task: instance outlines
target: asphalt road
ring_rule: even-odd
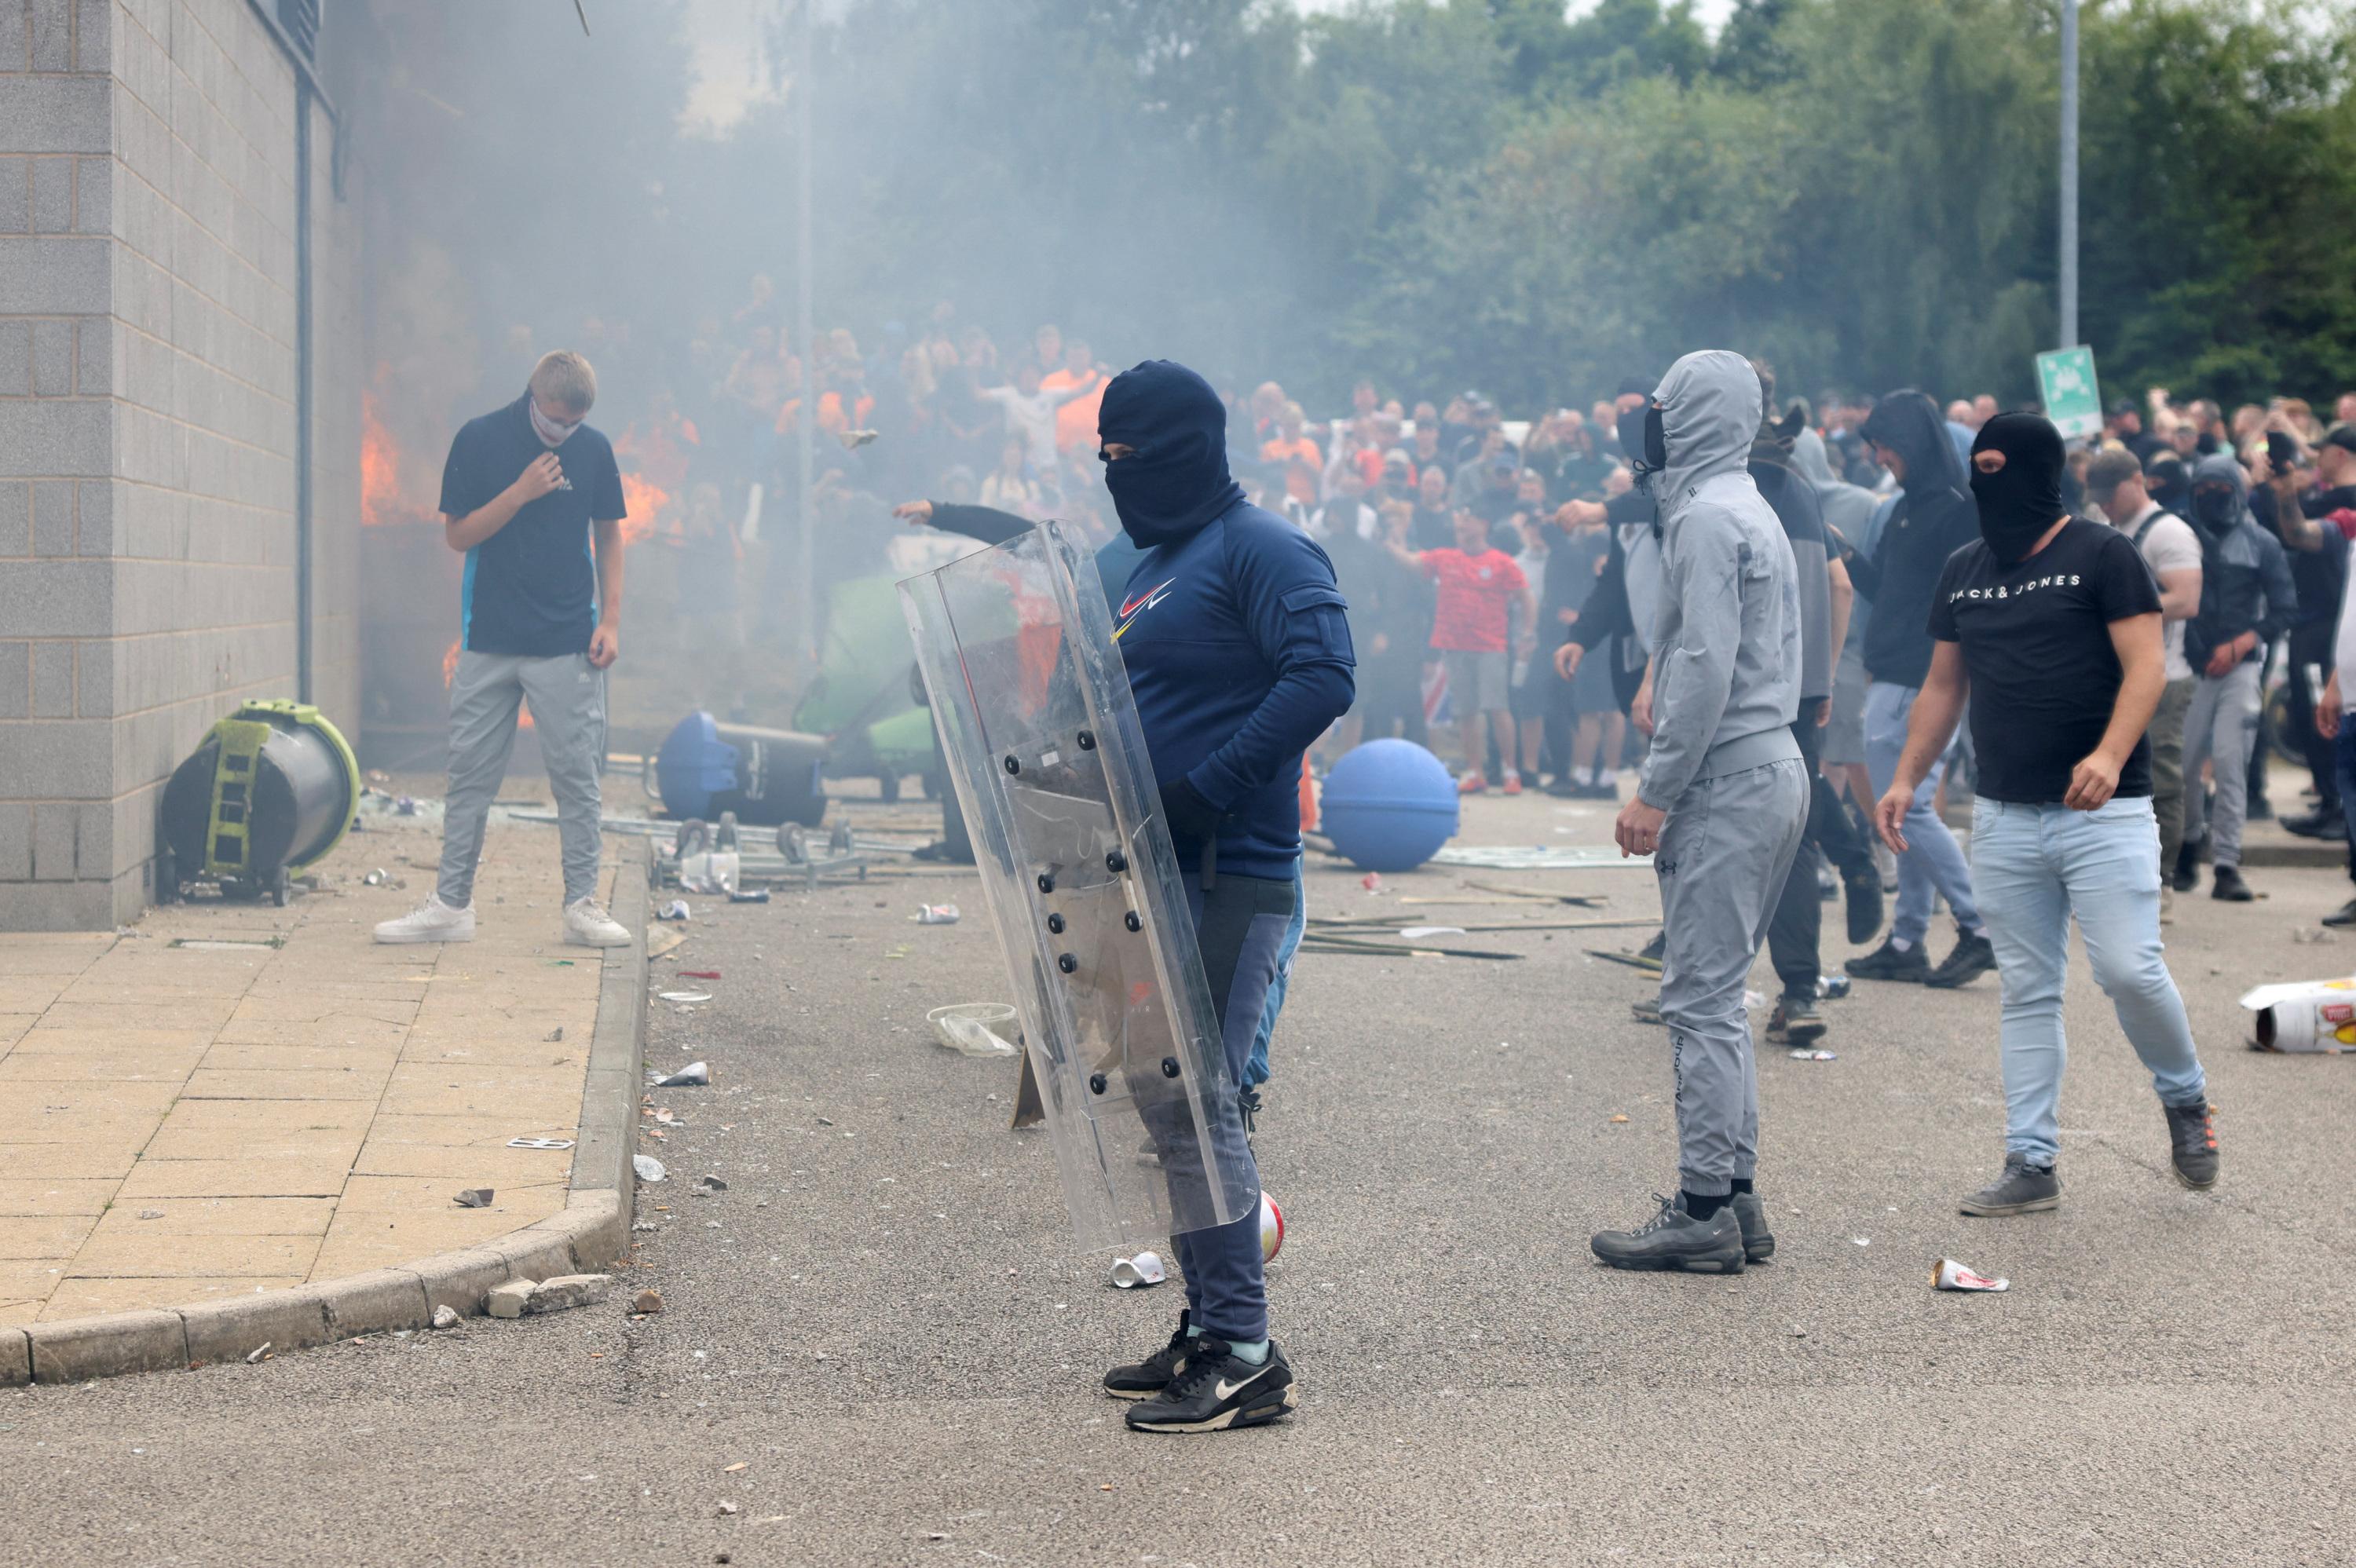
[[[1302,1410],[1280,1428],[1194,1439],[1131,1435],[1094,1386],[1103,1366],[1159,1343],[1181,1303],[1176,1286],[1124,1294],[1069,1243],[1044,1134],[1010,1134],[1012,1064],[958,1058],[930,1040],[926,1008],[1007,993],[973,880],[936,876],[704,910],[659,972],[719,968],[708,1007],[653,1006],[649,1063],[711,1062],[713,1086],[657,1094],[686,1125],[649,1143],[674,1179],[641,1190],[637,1286],[657,1285],[668,1309],[637,1323],[608,1307],[177,1373],[0,1394],[0,1561],[62,1563],[2324,1563],[2351,1559],[2348,1422],[2355,1059],[2250,1054],[2233,999],[2246,982],[2348,970],[2356,943],[2293,944],[2348,892],[2331,872],[2253,871],[2267,901],[2244,909],[2182,900],[2170,953],[2206,1050],[2226,1169],[2215,1193],[2188,1194],[2169,1177],[2158,1108],[2081,963],[2073,976],[2062,1209],[2020,1221],[1965,1221],[1954,1204],[2001,1159],[1994,977],[1958,994],[1867,987],[1832,1008],[1834,1062],[1762,1053],[1763,1191],[1782,1244],[1776,1262],[1727,1280],[1612,1274],[1589,1263],[1588,1232],[1639,1220],[1675,1179],[1665,1035],[1628,1018],[1645,977],[1582,950],[1636,945],[1643,931],[1483,937],[1529,955],[1517,963],[1304,958],[1281,1029],[1258,1153],[1290,1228],[1271,1286],[1277,1332],[1303,1379]],[[1474,803],[1472,837],[1518,842],[1601,841],[1607,818],[1541,799]],[[1610,894],[1614,914],[1657,910],[1648,875],[1611,871],[1472,876]],[[2008,1296],[1934,1294],[1928,1278],[1943,1254],[2014,1281]],[[1314,911],[1380,906],[1341,869],[1313,869]],[[1460,873],[1388,879],[1393,896],[1455,890]],[[918,902],[960,901],[960,925],[913,925]]]

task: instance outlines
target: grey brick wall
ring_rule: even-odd
[[[0,0],[0,930],[104,926],[133,917],[151,893],[155,810],[163,782],[213,721],[247,699],[296,695],[296,74],[245,0]],[[332,126],[314,108],[314,697],[335,719],[357,723],[358,209],[332,193]]]

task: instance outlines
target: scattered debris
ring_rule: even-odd
[[[698,1004],[713,1000],[713,994],[706,991],[668,991],[659,993],[659,999],[680,1004]]]
[[[948,1005],[930,1010],[926,1017],[943,1044],[970,1057],[1010,1057],[1018,1054],[1018,1049],[1007,1037],[1019,1032],[1016,1010],[1012,1005],[1000,1003],[968,1003]]]
[[[564,1037],[564,1030],[562,1026],[558,1026],[543,1038],[545,1042],[561,1042]]]
[[[545,1150],[562,1150],[574,1147],[574,1139],[541,1136],[524,1136],[509,1139],[507,1147],[522,1149]]]
[[[417,803],[412,796],[402,795],[395,798],[393,807],[395,815],[405,816],[413,816],[417,815]]]
[[[473,1209],[488,1208],[491,1204],[495,1195],[494,1189],[490,1188],[464,1189],[455,1194],[454,1200],[459,1206]]]
[[[686,933],[677,930],[654,930],[648,932],[647,937],[647,951],[649,961],[664,957],[682,944],[686,938]]]
[[[732,1516],[736,1514],[739,1510],[738,1505],[732,1501],[723,1500],[718,1504],[718,1513],[722,1516]]]
[[[1379,873],[1369,871],[1361,878],[1361,885],[1364,891],[1371,894],[1381,893],[1384,890],[1383,880]]]
[[[659,1314],[664,1308],[663,1299],[658,1289],[647,1288],[637,1293],[632,1301],[631,1312],[641,1315]]]
[[[165,1217],[165,1211],[155,1209],[146,1209],[139,1211],[137,1218],[143,1221],[159,1219]]]
[[[1140,1253],[1133,1257],[1117,1259],[1111,1272],[1111,1282],[1117,1288],[1129,1289],[1157,1285],[1168,1278],[1166,1266],[1157,1253],[1148,1250]]]
[[[924,925],[944,925],[957,923],[960,918],[960,912],[955,903],[948,903],[937,905],[921,905],[915,918],[916,923]]]
[[[1850,1238],[1854,1245],[1861,1248],[1869,1247],[1871,1243],[1869,1238],[1860,1235],[1855,1235]]]
[[[2337,938],[2333,932],[2320,927],[2309,928],[2294,928],[2291,933],[2291,941],[2297,944],[2318,944],[2335,942]]]
[[[1851,977],[1844,974],[1820,974],[1816,987],[1817,997],[1821,999],[1839,999],[1847,997],[1851,993]]]
[[[656,1080],[653,1086],[659,1087],[690,1086],[704,1086],[710,1083],[710,1076],[707,1063],[698,1061],[667,1076]]]
[[[721,970],[682,970],[679,972],[680,978],[705,980],[718,980],[723,977]]]
[[[1400,929],[1397,933],[1406,940],[1416,941],[1441,935],[1461,935],[1467,934],[1465,928],[1459,926],[1435,925],[1419,925]]]
[[[734,1474],[742,1472],[748,1468],[748,1463],[740,1461],[723,1467],[723,1473]]]
[[[495,1287],[487,1293],[484,1306],[485,1314],[494,1318],[512,1319],[520,1317],[532,1293],[537,1287],[537,1282],[522,1279],[513,1279]]]
[[[265,1341],[243,1358],[247,1365],[257,1364],[269,1358],[273,1346],[272,1342]]]
[[[637,1179],[650,1183],[659,1183],[667,1179],[667,1170],[660,1160],[646,1155],[634,1155],[633,1159],[633,1168]]]
[[[1792,1061],[1827,1061],[1837,1060],[1837,1053],[1829,1050],[1814,1050],[1802,1048],[1790,1050],[1789,1056]]]
[[[1934,1268],[1933,1279],[1933,1289],[1964,1292],[1997,1293],[2009,1290],[2009,1280],[2003,1278],[1991,1278],[1978,1274],[1956,1260],[1942,1258]]]
[[[674,899],[657,911],[657,917],[659,921],[685,922],[691,918],[691,912],[685,900]]]
[[[380,867],[367,872],[362,879],[365,885],[372,887],[387,885],[391,879],[389,872]]]
[[[523,1311],[529,1315],[541,1315],[600,1303],[605,1299],[611,1289],[612,1275],[605,1274],[582,1274],[557,1276],[541,1283],[530,1291],[524,1303]]]
[[[1612,1124],[1627,1124],[1631,1119],[1624,1114],[1618,1114],[1614,1113],[1608,1120]]]
[[[846,451],[853,451],[878,439],[879,432],[870,429],[838,431],[837,437]]]
[[[698,1179],[697,1190],[709,1193],[729,1190],[729,1183],[713,1174],[705,1174]]]
[[[460,1316],[455,1308],[445,1303],[435,1307],[432,1321],[433,1328],[438,1330],[455,1328],[460,1321]]]
[[[2356,978],[2262,985],[2241,996],[2240,1005],[2252,1012],[2250,1043],[2253,1049],[2265,1051],[2339,1053],[2356,1049]]]

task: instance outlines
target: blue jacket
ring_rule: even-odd
[[[1222,873],[1289,880],[1301,851],[1298,785],[1302,753],[1355,700],[1355,660],[1343,598],[1324,550],[1291,522],[1240,500],[1197,531],[1146,549],[1116,611],[1116,630],[1155,775],[1162,781],[1183,776],[1225,819],[1218,833],[1216,866]],[[1193,867],[1200,846],[1177,843],[1181,867]]]

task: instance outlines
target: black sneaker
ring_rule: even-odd
[[[1797,1047],[1811,1046],[1827,1032],[1827,1024],[1819,1012],[1812,997],[1785,996],[1779,999],[1770,1016],[1764,1034],[1769,1042]]]
[[[2345,814],[2335,804],[2329,807],[2319,806],[2310,813],[2280,818],[2280,825],[2285,830],[2297,836],[2328,841],[2346,842],[2347,835]]]
[[[1902,950],[1897,947],[1894,938],[1887,940],[1873,952],[1861,957],[1848,959],[1844,965],[1846,972],[1854,977],[1920,984],[1928,981],[1932,972],[1924,952],[1920,944]]]
[[[2320,923],[2328,927],[2345,927],[2356,925],[2356,898],[2351,898],[2349,901],[2331,913],[2322,917]]]
[[[2219,1175],[2219,1156],[2211,1109],[2205,1100],[2183,1106],[2164,1106],[2171,1140],[2171,1161],[2177,1176],[2188,1188],[2203,1190],[2214,1185]]]
[[[2197,890],[2199,880],[2200,848],[2198,841],[2188,840],[2181,845],[2172,871],[2171,887],[2177,892],[2189,893]]]
[[[1761,1199],[1754,1192],[1735,1194],[1728,1203],[1738,1222],[1746,1263],[1754,1264],[1772,1259],[1775,1249],[1775,1240],[1769,1227]]]
[[[1206,1335],[1194,1341],[1176,1377],[1151,1397],[1132,1405],[1124,1417],[1130,1429],[1142,1432],[1198,1433],[1268,1424],[1290,1413],[1298,1403],[1293,1372],[1280,1348],[1271,1339],[1267,1359],[1257,1365],[1234,1355],[1226,1341]]]
[[[2237,866],[2219,865],[2214,868],[2211,895],[2217,901],[2238,902],[2253,901],[2256,896],[2242,877]]]
[[[1103,1376],[1104,1390],[1112,1397],[1127,1400],[1146,1400],[1162,1392],[1177,1375],[1197,1337],[1190,1336],[1191,1309],[1182,1309],[1179,1326],[1166,1345],[1141,1361],[1114,1367]]]
[[[1708,1221],[1695,1220],[1685,1208],[1682,1193],[1674,1200],[1655,1195],[1660,1210],[1651,1221],[1633,1231],[1604,1231],[1590,1237],[1590,1247],[1598,1259],[1614,1268],[1648,1271],[1673,1270],[1724,1274],[1742,1272],[1746,1261],[1741,1225],[1730,1205],[1720,1208]]]
[[[1997,967],[1991,943],[1985,933],[1960,935],[1954,947],[1938,967],[1929,975],[1924,983],[1935,988],[1957,988]]]
[[[2027,1156],[2017,1152],[2008,1152],[2000,1179],[1963,1200],[1958,1208],[1963,1215],[1977,1217],[2001,1217],[2057,1209],[2062,1187],[2053,1166],[2038,1167],[2030,1164]]]
[[[1846,911],[1848,939],[1852,945],[1860,945],[1869,941],[1881,927],[1884,910],[1884,894],[1878,870],[1873,868],[1869,859],[1861,871],[1842,878],[1847,898]]]

